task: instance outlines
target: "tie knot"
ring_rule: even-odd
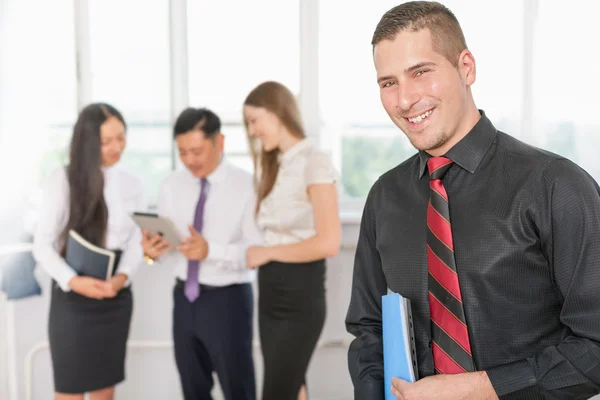
[[[442,179],[453,163],[453,161],[448,158],[444,157],[432,157],[427,161],[427,165],[430,178],[432,180]]]

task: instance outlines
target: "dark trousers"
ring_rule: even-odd
[[[211,393],[213,386],[212,372],[216,372],[226,400],[255,400],[256,396],[255,378],[252,354],[252,325],[253,303],[252,289],[250,284],[241,284],[217,288],[201,286],[200,296],[191,304],[184,294],[182,281],[178,281],[174,289],[173,333],[176,362],[185,400],[212,400]]]

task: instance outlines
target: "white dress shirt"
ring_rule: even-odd
[[[296,243],[316,235],[313,206],[308,195],[308,186],[314,184],[336,184],[339,180],[338,174],[329,159],[328,154],[318,151],[310,139],[306,138],[300,141],[281,155],[279,159],[280,166],[273,189],[261,203],[258,216],[259,225],[264,229],[265,245],[270,246]]]
[[[251,282],[255,277],[255,272],[248,270],[246,264],[246,251],[249,245],[262,245],[262,234],[256,223],[255,214],[256,197],[251,174],[223,160],[219,165],[207,178],[209,185],[204,211],[203,227],[202,234],[208,244],[208,257],[200,262],[198,281],[204,285],[219,286]],[[186,169],[172,173],[165,181],[160,190],[158,213],[171,219],[183,237],[190,237],[189,226],[193,225],[196,206],[200,196],[201,182]],[[161,264],[174,266],[176,277],[185,281],[187,277],[188,261],[180,252],[173,250],[158,259]]]
[[[128,172],[115,167],[103,168],[104,178],[104,196],[108,211],[108,220],[106,238],[106,248],[113,250],[119,249],[123,251],[118,267],[117,272],[127,274],[129,282],[143,260],[143,250],[141,246],[141,232],[129,214],[135,211],[143,211],[147,207],[144,188],[140,180]],[[39,265],[56,281],[63,291],[70,291],[69,282],[77,274],[65,261],[60,255],[61,246],[60,237],[68,222],[70,201],[68,179],[65,167],[60,167],[51,173],[46,183],[38,221],[34,237],[33,254]]]

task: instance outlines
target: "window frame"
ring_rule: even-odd
[[[321,117],[319,101],[319,0],[300,0],[299,18],[300,40],[300,85],[299,102],[308,135],[321,149],[338,158],[340,149],[336,148],[323,148],[326,142],[321,136]],[[189,81],[187,57],[187,0],[169,0],[170,68],[171,73],[170,116],[172,124],[178,112],[189,105],[189,96],[188,87]],[[523,114],[520,124],[524,135],[523,139],[536,146],[541,139],[535,136],[533,109],[534,96],[533,89],[533,68],[535,23],[537,19],[538,1],[523,1],[524,12],[523,63],[522,67],[524,76],[522,89],[523,105]],[[77,77],[77,103],[79,110],[92,99],[89,18],[89,0],[74,0],[75,14]],[[340,192],[340,208],[343,221],[350,223],[359,222],[365,199],[349,197]],[[173,171],[177,165],[175,146],[172,142],[171,155]],[[238,152],[233,155],[243,155]]]

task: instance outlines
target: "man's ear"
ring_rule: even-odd
[[[220,132],[216,134],[214,138],[217,148],[221,154],[224,150],[224,135]]]
[[[476,78],[476,63],[473,55],[467,48],[460,53],[458,60],[458,70],[463,80],[467,86],[471,86],[475,82]]]

